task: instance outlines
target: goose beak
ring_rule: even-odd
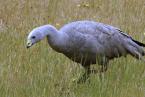
[[[31,40],[28,40],[27,43],[26,48],[30,48],[33,44]]]

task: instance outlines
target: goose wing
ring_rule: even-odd
[[[111,59],[111,58],[123,56],[126,56],[128,53],[136,57],[140,56],[138,55],[143,55],[144,52],[142,48],[139,44],[141,42],[137,43],[139,41],[136,41],[130,36],[124,33],[118,28],[108,25],[101,23],[90,21],[76,21],[78,22],[73,22],[64,26],[64,27],[59,30],[62,31],[68,34],[68,35],[71,38],[75,37],[74,40],[74,44],[76,40],[76,42],[75,46],[79,48],[77,49],[82,49],[85,51],[91,51],[96,54],[101,54]],[[76,37],[77,35],[77,39]]]

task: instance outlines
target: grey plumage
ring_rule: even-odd
[[[109,61],[109,60],[123,56],[125,56],[129,54],[138,59],[142,59],[145,54],[143,47],[145,47],[145,44],[142,43],[135,40],[130,36],[124,33],[119,29],[115,27],[105,24],[92,21],[77,21],[65,25],[59,30],[58,30],[54,27],[50,25],[46,25],[35,28],[29,35],[28,38],[28,47],[32,46],[33,44],[47,36],[48,40],[48,42],[53,49],[58,52],[62,53],[69,58],[74,61],[80,63],[88,70],[90,66],[90,64],[96,64],[96,62],[103,67],[102,71],[108,70],[107,69],[107,65]],[[32,39],[32,36],[36,36],[36,39]]]
[[[61,53],[63,53],[70,58],[71,58],[73,54],[71,53],[76,53],[76,56],[74,57],[79,57],[77,61],[80,61],[82,57],[79,55],[81,55],[84,57],[89,57],[84,60],[87,61],[83,64],[86,64],[95,63],[96,57],[97,56],[104,56],[108,59],[112,59],[116,57],[125,56],[128,54],[130,54],[136,57],[137,58],[144,55],[145,52],[141,46],[145,46],[138,43],[141,43],[137,41],[136,41],[130,36],[124,33],[119,29],[115,27],[101,23],[99,23],[91,21],[77,21],[79,22],[74,22],[66,25],[62,28],[59,30],[62,32],[67,33],[68,37],[69,35],[69,40],[67,41],[66,48],[67,48],[66,50]],[[68,52],[65,52],[66,51]]]

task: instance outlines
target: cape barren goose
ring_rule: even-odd
[[[81,76],[81,80],[85,80],[89,77],[90,71],[90,65],[93,64],[98,64],[102,66],[101,70],[102,72],[107,70],[107,66],[109,62],[109,60],[123,56],[125,56],[129,54],[138,59],[144,60],[143,57],[145,54],[143,47],[145,47],[145,44],[133,39],[132,37],[124,33],[119,29],[115,27],[105,24],[92,21],[88,21],[87,20],[83,21],[77,21],[64,25],[61,29],[57,30],[54,26],[47,24],[49,25],[44,25],[33,29],[28,36],[27,41],[27,48],[31,47],[33,45],[41,40],[45,37],[47,37],[49,45],[56,51],[60,53],[62,53],[70,59],[78,63],[82,64],[86,71],[82,77]]]

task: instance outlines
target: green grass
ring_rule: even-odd
[[[105,23],[113,25],[120,28],[124,31],[132,36],[136,39],[140,41],[144,42],[145,39],[143,35],[145,31],[145,9],[144,0],[42,0],[5,0],[3,1],[1,0],[0,7],[0,97],[145,97],[145,64],[142,62],[135,59],[130,56],[126,58],[122,58],[116,59],[111,61],[109,68],[107,72],[102,74],[102,79],[99,78],[100,74],[92,74],[90,79],[90,83],[86,82],[85,84],[77,84],[72,82],[72,78],[77,78],[84,71],[80,65],[73,62],[61,54],[57,53],[50,48],[47,44],[46,40],[44,40],[34,46],[30,50],[26,49],[26,39],[27,35],[34,27],[49,23],[59,28],[65,24],[72,21],[79,20],[87,19]]]

